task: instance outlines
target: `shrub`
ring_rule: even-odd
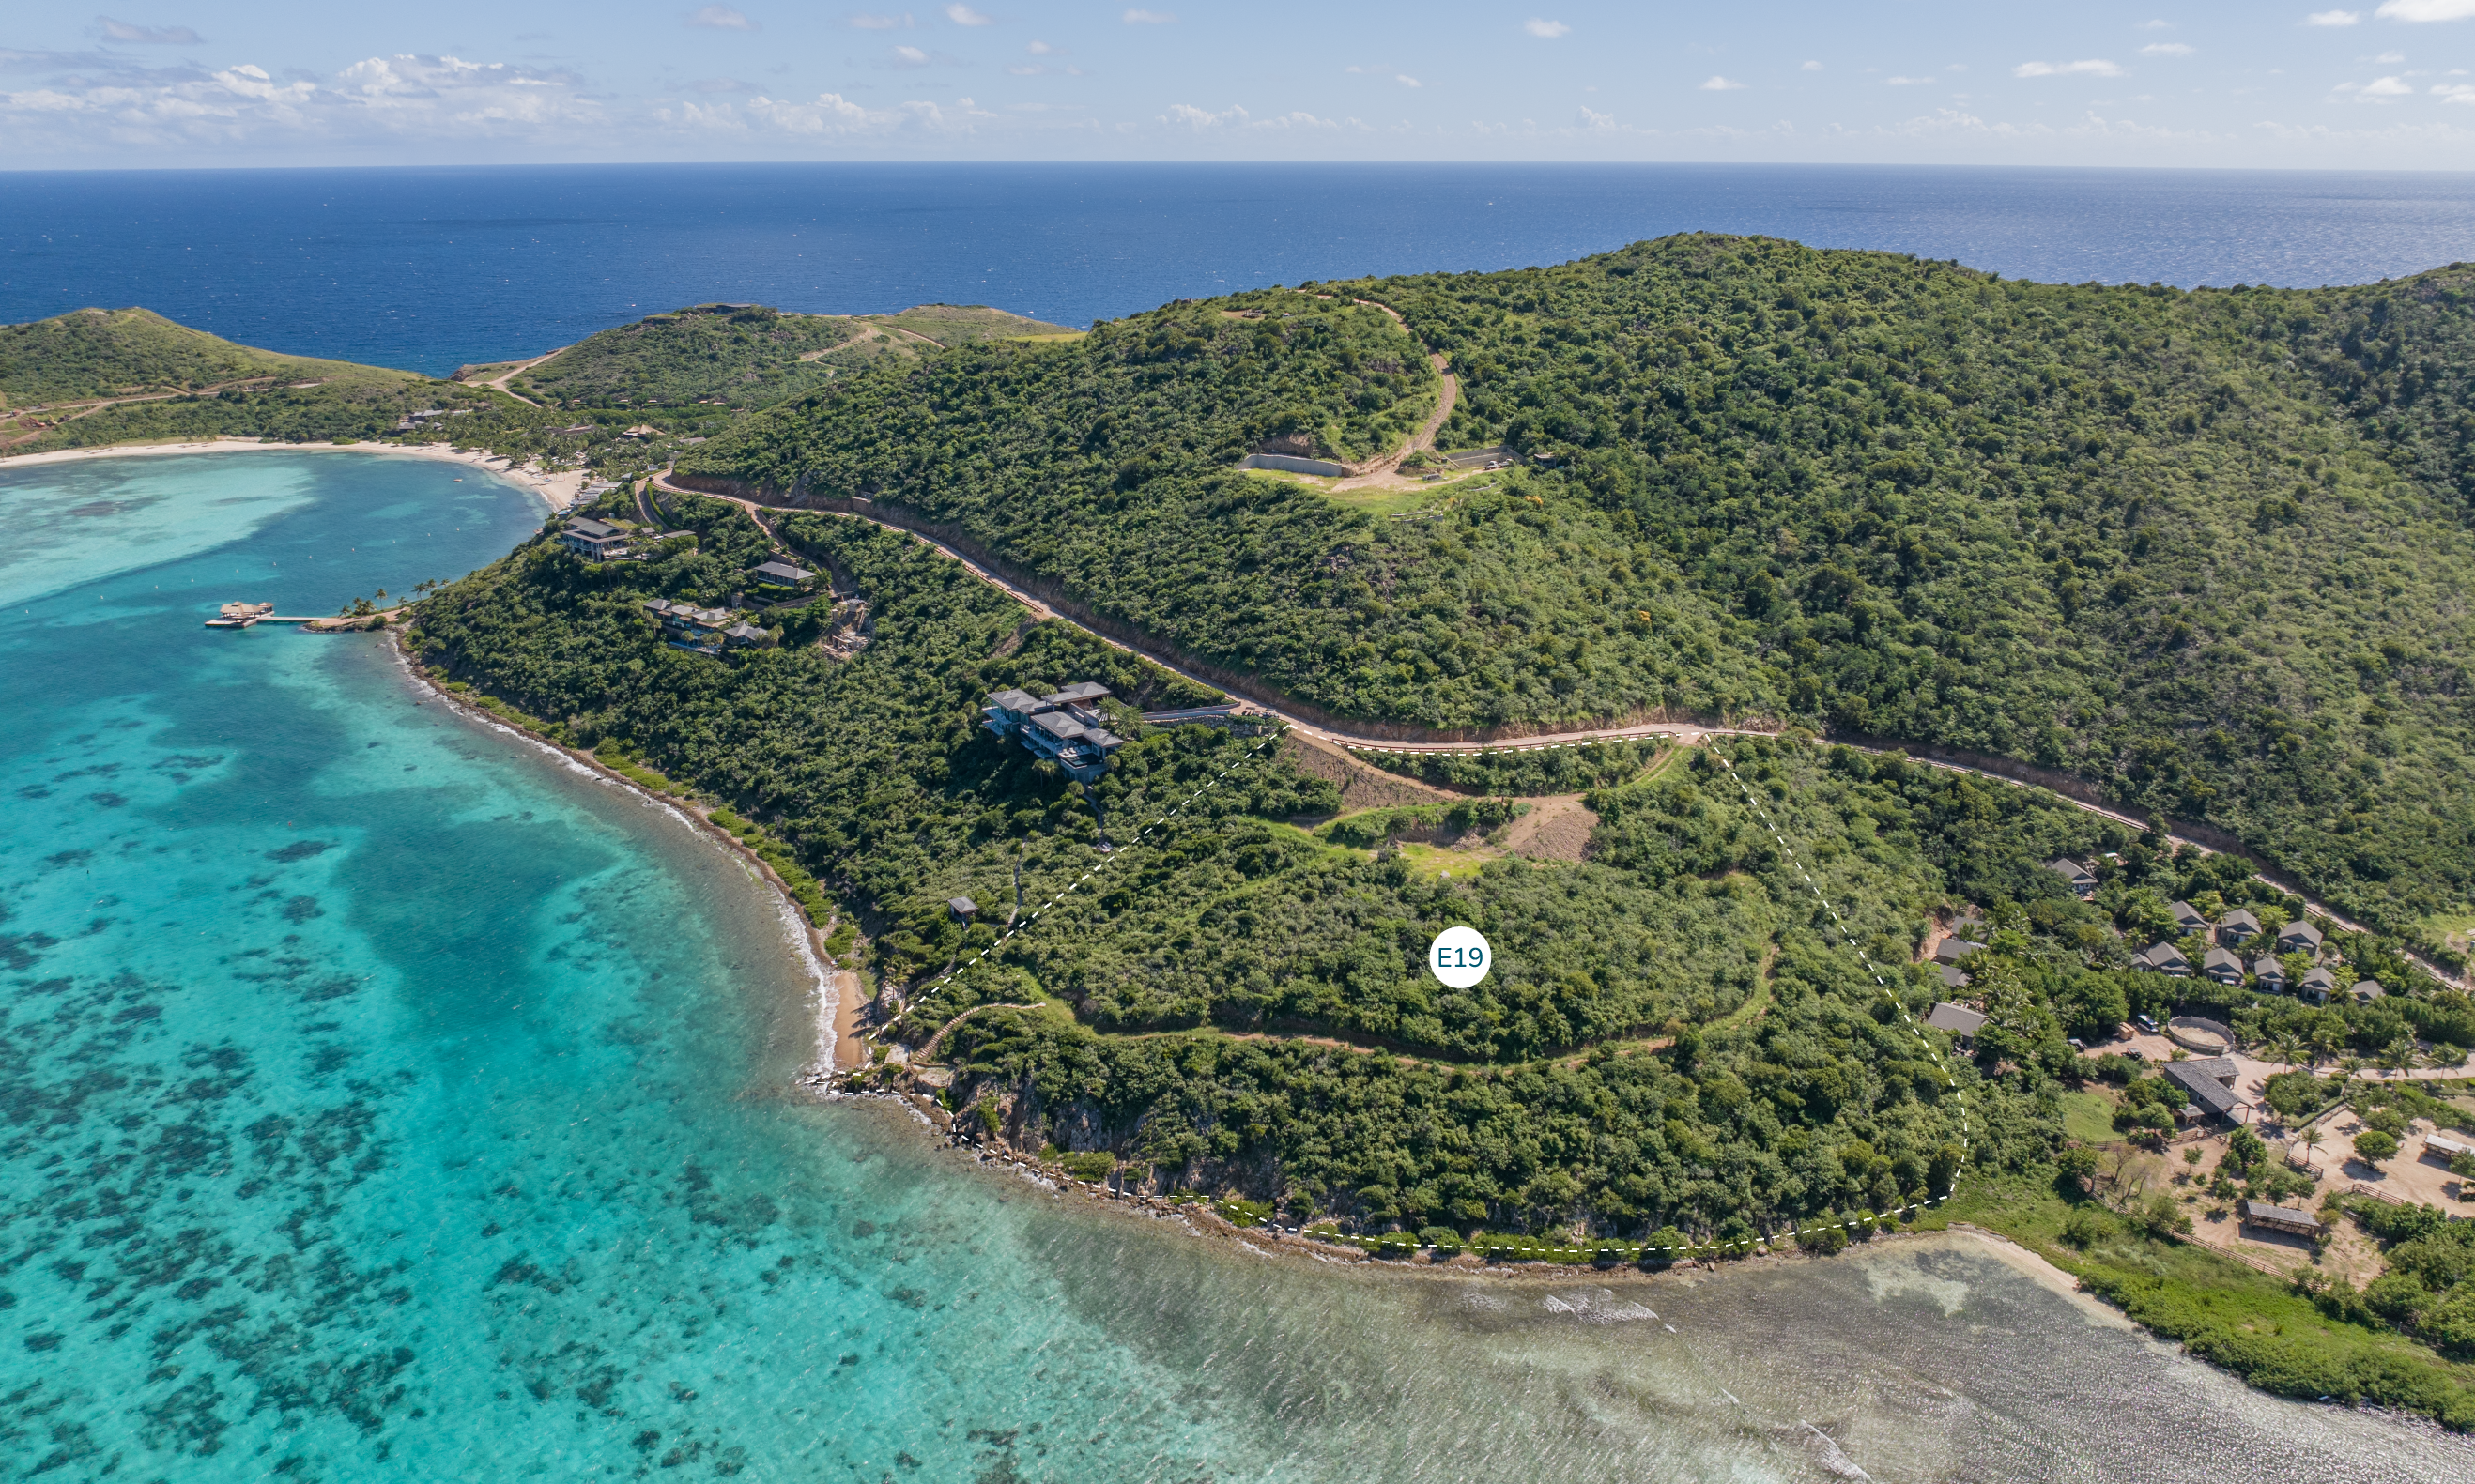
[[[2355,1136],[2353,1143],[2356,1156],[2375,1165],[2392,1157],[2398,1153],[2399,1143],[2394,1135],[2377,1129],[2368,1129]]]
[[[1105,1152],[1094,1151],[1066,1155],[1060,1162],[1066,1174],[1079,1180],[1094,1182],[1103,1180],[1115,1170],[1117,1162],[1115,1156]]]
[[[2135,1222],[2151,1236],[2163,1239],[2193,1230],[2193,1221],[2170,1195],[2160,1193],[2153,1196],[2132,1215]]]
[[[1439,1256],[1456,1254],[1461,1250],[1461,1241],[1458,1233],[1450,1229],[1437,1227],[1429,1227],[1420,1229],[1417,1235],[1420,1245],[1434,1248]]]
[[[2071,1211],[2065,1219],[2060,1235],[2065,1243],[2084,1252],[2112,1233],[2112,1225],[2092,1209],[2080,1207]]]

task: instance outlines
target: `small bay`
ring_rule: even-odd
[[[1569,1283],[1364,1273],[1259,1256],[971,1165],[885,1103],[805,1101],[793,1079],[815,1054],[816,985],[767,890],[674,815],[421,696],[381,637],[202,629],[216,602],[246,597],[306,613],[493,561],[540,523],[530,496],[469,467],[376,455],[267,451],[0,468],[0,507],[20,534],[0,621],[9,804],[0,842],[0,1478],[200,1480],[611,1478],[1186,1480],[1730,1478],[2436,1479],[2475,1476],[2464,1442],[2372,1415],[2270,1399],[2171,1351],[1967,1237],[1924,1238],[1703,1278]]]

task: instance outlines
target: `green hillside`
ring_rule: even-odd
[[[361,383],[402,383],[422,380],[417,375],[345,362],[282,355],[240,345],[177,324],[150,310],[135,307],[114,310],[88,308],[40,321],[0,327],[0,407],[16,409],[101,398],[198,391],[232,382],[270,379]]]
[[[2343,1284],[2304,1298],[2175,1241],[2184,1204],[2131,1184],[2081,1193],[2100,1157],[2064,1141],[2064,1093],[2094,1111],[2104,1143],[2153,1144],[2184,1095],[2117,1058],[2082,1058],[2065,1037],[2102,1037],[2130,1013],[2210,1013],[2258,1046],[2293,1039],[2394,1059],[2415,1033],[2455,1048],[2475,1042],[2475,1005],[2433,990],[2379,938],[2332,938],[2388,998],[2327,1006],[2127,967],[2174,900],[2251,905],[2269,922],[2299,909],[2231,857],[2153,851],[2120,825],[2026,790],[1791,738],[1729,740],[1586,779],[1597,822],[1584,862],[1451,851],[1439,869],[1360,832],[1301,829],[1336,807],[1336,788],[1270,740],[1141,726],[1136,711],[1200,700],[1197,689],[1058,621],[1033,622],[1005,596],[910,538],[859,521],[801,513],[782,523],[790,551],[870,603],[875,642],[851,658],[815,644],[831,599],[768,614],[784,643],[717,661],[668,647],[641,606],[649,596],[721,602],[772,544],[734,506],[673,496],[671,515],[698,534],[641,563],[585,564],[544,539],[419,602],[405,642],[431,672],[541,732],[728,810],[715,815],[813,876],[841,911],[833,944],[906,1003],[872,1034],[952,1074],[935,1092],[970,1137],[1074,1151],[1068,1167],[1142,1189],[1244,1198],[1241,1218],[1336,1222],[1387,1253],[1438,1240],[1505,1254],[1661,1261],[1679,1244],[1836,1246],[1918,1220],[1917,1201],[1958,1188],[1957,1213],[2040,1245],[2148,1323],[2263,1384],[2291,1394],[2360,1397],[2475,1424],[2469,1370],[2434,1352],[2475,1352],[2439,1315],[2402,1334]],[[1112,723],[1132,738],[1090,793],[974,724],[985,691],[1093,677],[1112,688]],[[1931,920],[1970,902],[1985,913],[1964,997],[1993,1017],[1966,1046],[1911,1022],[1952,990],[1917,956]],[[1450,991],[1421,971],[1425,943],[1452,922],[1478,925],[1496,947],[1488,979]],[[2252,1143],[2212,1172],[2209,1200],[2292,1199],[2307,1185]],[[2119,850],[2094,903],[2077,900],[2045,860]],[[1017,879],[1039,922],[996,945]],[[968,926],[946,909],[959,893],[983,904]],[[2404,1090],[2357,1083],[2362,1107]]]
[[[909,361],[945,347],[997,338],[1066,333],[1062,328],[982,306],[926,305],[887,316],[792,315],[761,304],[710,304],[659,314],[590,336],[523,374],[511,385],[520,395],[562,408],[677,406],[707,401],[734,407],[760,407],[799,396],[885,356]]]
[[[2462,429],[2475,348],[2461,267],[2369,289],[2222,292],[2014,283],[1949,264],[1752,239],[1686,235],[1556,268],[1319,285],[1397,307],[1416,340],[1369,327],[1329,349],[1282,327],[1340,302],[1276,293],[1161,308],[1056,348],[979,347],[938,358],[924,375],[869,375],[757,418],[682,459],[684,474],[901,502],[1165,641],[1337,715],[1461,726],[1589,719],[1663,707],[1765,716],[1996,753],[2080,773],[2130,801],[2226,829],[2336,901],[2400,928],[2475,896],[2475,707],[2464,679],[2470,454]],[[1331,451],[1359,455],[1399,439],[1429,401],[1425,351],[1450,355],[1463,393],[1442,446],[1509,445],[1564,464],[1458,486],[1409,519],[1376,518],[1311,490],[1234,474],[1237,455],[1274,430],[1304,429]]]

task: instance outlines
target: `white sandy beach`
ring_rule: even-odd
[[[590,475],[581,470],[549,474],[524,466],[518,466],[486,451],[429,445],[407,446],[375,443],[339,444],[328,442],[287,443],[247,438],[224,438],[211,441],[118,445],[58,450],[0,458],[0,468],[105,458],[239,451],[337,451],[439,459],[465,463],[503,477],[539,495],[553,512],[563,512],[576,503]]]

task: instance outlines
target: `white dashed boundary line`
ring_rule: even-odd
[[[1119,859],[1122,853],[1139,845],[1149,833],[1182,815],[1188,808],[1289,729],[1282,725],[1167,812],[1144,826],[1136,836],[1057,892],[1041,907],[1008,928],[1004,934],[969,961],[955,967],[919,992],[921,998],[932,993],[1001,949],[1012,937],[1029,930],[1040,917],[1070,896],[1094,875],[1104,872]]]
[[[1917,1036],[1957,1101],[1960,1113],[1961,1154],[1960,1169],[1964,1169],[1971,1151],[1971,1134],[1966,1098],[1942,1054],[1885,980],[1882,973],[1853,937],[1843,918],[1795,855],[1776,822],[1729,761],[1714,752],[1710,754],[1737,784],[1746,800],[1772,834],[1784,857],[1827,912],[1845,943],[1855,953],[1891,1005]],[[1952,1198],[1948,1194],[1899,1210],[1923,1209]],[[1827,1230],[1858,1225],[1851,1221],[1808,1229]],[[1957,1171],[1953,1171],[1953,1188],[1955,1193]]]

